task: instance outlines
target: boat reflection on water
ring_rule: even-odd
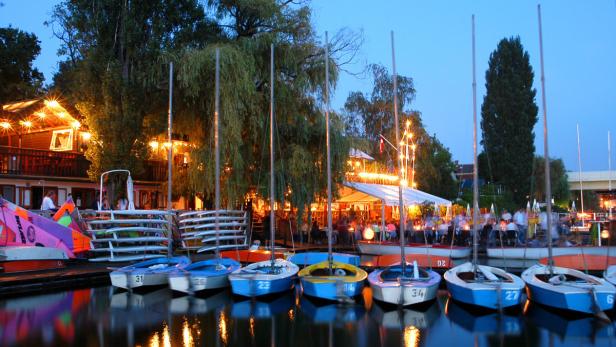
[[[327,324],[331,323],[335,325],[352,324],[362,320],[366,313],[365,306],[361,303],[356,303],[352,304],[348,303],[344,304],[331,303],[331,302],[326,303],[307,297],[302,297],[300,301],[301,312],[307,317],[309,321],[315,324]]]
[[[35,346],[52,344],[58,342],[69,344],[75,342],[76,332],[75,324],[79,316],[91,300],[91,289],[81,289],[73,291],[19,298],[14,298],[0,301],[0,345],[5,346],[20,344]]]
[[[449,297],[446,302],[445,307],[445,314],[453,323],[474,334],[517,336],[521,334],[523,321],[519,315],[512,315],[505,313],[500,313],[497,311],[479,311],[464,307]]]
[[[593,342],[598,345],[605,343],[609,343],[616,335],[615,326],[601,321],[590,315],[585,315],[577,313],[573,314],[568,312],[557,311],[541,305],[537,304],[531,302],[525,309],[526,317],[529,323],[547,331],[551,335],[553,334],[559,337],[563,342],[570,341],[579,344],[584,341],[589,342]]]
[[[175,315],[181,314],[190,315],[201,315],[213,311],[221,309],[228,305],[232,302],[230,292],[227,290],[223,290],[204,297],[185,295],[171,299],[170,308],[171,313]]]
[[[428,329],[439,319],[441,312],[439,304],[435,301],[428,307],[424,309],[410,309],[406,308],[402,309],[389,309],[378,304],[373,305],[370,314],[371,318],[380,326],[387,329],[397,329],[412,326],[419,329]]]

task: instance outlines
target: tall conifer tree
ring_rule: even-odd
[[[488,69],[486,73],[486,92],[481,111],[482,145],[487,156],[489,175],[495,182],[503,185],[512,193],[514,200],[517,204],[525,203],[530,193],[535,148],[533,128],[537,121],[538,108],[535,102],[536,91],[533,87],[534,73],[529,61],[529,56],[522,45],[519,37],[501,39],[496,49],[490,56]]]

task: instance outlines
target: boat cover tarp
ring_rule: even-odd
[[[355,191],[337,200],[337,202],[344,202],[348,203],[359,202],[365,202],[382,201],[388,206],[399,206],[398,186],[394,185],[389,185],[365,183],[351,182],[346,181],[343,185]],[[403,193],[404,204],[407,206],[414,204],[428,203],[442,205],[451,205],[450,201],[421,191],[416,189],[404,188]]]

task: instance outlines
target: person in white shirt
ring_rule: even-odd
[[[509,211],[505,209],[502,214],[501,217],[501,218],[507,222],[511,221],[512,220],[512,216],[510,212]]]
[[[513,221],[514,221],[517,227],[518,233],[518,240],[521,244],[525,243],[526,234],[528,229],[528,219],[527,214],[525,209],[521,208],[517,211],[516,211],[513,217]]]
[[[41,208],[42,211],[51,211],[56,210],[56,207],[53,200],[55,197],[55,192],[53,191],[49,191],[45,197],[43,198]]]

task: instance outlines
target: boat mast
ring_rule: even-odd
[[[331,158],[330,151],[329,108],[329,61],[328,38],[328,33],[326,30],[325,35],[325,103],[326,137],[327,159],[327,216],[328,238],[328,257],[329,271],[331,275],[333,265],[332,244],[332,215],[331,206],[332,202],[331,181]]]
[[[611,193],[612,188],[611,181],[611,175],[612,177],[611,168],[611,133],[608,129],[608,191],[610,195]],[[612,215],[612,213],[611,194],[610,196],[609,219],[611,219]]]
[[[474,274],[477,270],[478,236],[477,238],[478,230],[478,211],[479,207],[478,200],[479,193],[478,186],[478,168],[477,145],[477,117],[476,94],[476,67],[475,60],[476,62],[475,49],[475,17],[473,13],[472,18],[472,73],[473,109],[473,182],[473,256],[473,260]]]
[[[541,8],[539,3],[537,7],[538,13],[539,41],[540,51],[541,77],[542,99],[542,104],[544,116],[543,124],[544,142],[544,154],[545,186],[547,224],[548,256],[548,266],[551,276],[553,272],[553,258],[551,234],[552,218],[551,188],[550,171],[550,164],[548,144],[548,133],[547,110],[546,101],[545,82],[544,67],[543,50],[542,31]]]
[[[220,95],[219,85],[220,69],[219,65],[220,61],[220,49],[216,47],[215,54],[215,101],[214,124],[215,159],[215,220],[216,244],[215,255],[217,259],[220,258],[220,253],[219,248],[220,244],[219,237],[219,212],[221,208],[220,203],[220,159],[219,136],[219,109],[220,105],[219,101]]]
[[[170,145],[168,151],[168,171],[167,194],[167,209],[169,213],[168,217],[169,225],[168,250],[167,257],[171,257],[173,252],[172,239],[173,241],[172,230],[172,219],[171,215],[172,207],[172,166],[173,156],[172,133],[172,128],[173,114],[172,109],[173,81],[173,62],[170,62],[169,67],[169,97],[168,120],[168,141]]]
[[[579,178],[580,196],[582,216],[582,226],[584,226],[584,207],[582,177],[581,151],[580,136],[579,128],[579,124],[576,124],[577,141],[578,161],[578,170]]]
[[[398,164],[399,185],[398,183],[399,199],[400,231],[400,244],[401,264],[402,276],[405,276],[406,271],[405,244],[405,213],[403,197],[403,185],[402,178],[403,158],[402,149],[400,142],[398,111],[397,82],[397,77],[395,60],[394,33],[392,29],[391,34],[392,60],[393,76],[394,120],[396,143],[398,150],[398,155],[399,159]]]
[[[274,248],[275,242],[274,240],[275,236],[275,215],[274,211],[275,201],[274,191],[275,187],[274,168],[274,92],[274,46],[272,42],[270,46],[270,225],[271,259],[271,265],[274,266],[275,260]]]

